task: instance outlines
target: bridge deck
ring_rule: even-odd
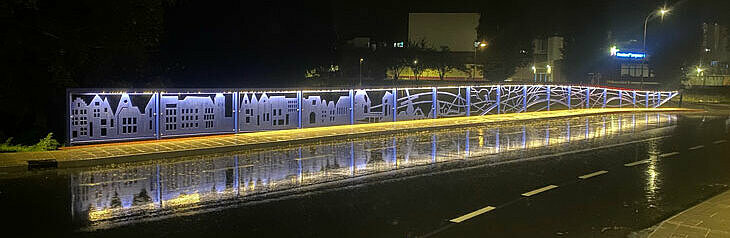
[[[65,147],[60,150],[43,152],[32,152],[4,153],[0,154],[0,170],[23,170],[27,169],[29,161],[53,159],[57,162],[58,167],[74,167],[89,166],[107,163],[136,161],[148,159],[155,159],[235,150],[287,144],[314,140],[344,138],[355,136],[399,132],[406,130],[413,130],[452,127],[490,123],[588,115],[611,113],[634,112],[649,112],[672,111],[683,112],[698,111],[693,109],[673,108],[603,108],[601,109],[585,109],[550,111],[520,113],[418,120],[337,126],[271,131],[197,137],[127,142]]]

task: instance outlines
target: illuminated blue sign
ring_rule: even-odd
[[[646,57],[646,54],[644,53],[630,52],[624,52],[618,51],[620,52],[616,52],[615,55],[617,58],[621,58],[638,59],[642,59]]]

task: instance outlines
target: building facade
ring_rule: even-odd
[[[564,47],[564,38],[560,36],[550,36],[550,37],[534,39],[532,45],[532,60],[525,67],[518,67],[508,81],[525,82],[564,82],[565,80],[562,73],[562,61],[564,57],[563,53]]]

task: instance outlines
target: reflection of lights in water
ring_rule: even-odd
[[[112,218],[112,209],[105,209],[101,210],[96,210],[90,211],[88,215],[88,219],[91,221],[95,221],[107,219]]]
[[[631,133],[630,127],[635,127],[637,133],[657,126],[648,126],[648,121],[625,115],[588,116],[583,126],[583,118],[570,121],[565,119],[544,121],[513,126],[481,126],[475,129],[453,130],[442,133],[405,133],[401,136],[382,139],[367,139],[279,148],[235,154],[228,157],[218,155],[174,162],[161,162],[144,169],[146,165],[133,164],[116,169],[106,169],[83,172],[76,176],[77,182],[75,186],[109,195],[120,185],[132,178],[139,180],[138,186],[120,191],[123,203],[132,207],[96,209],[87,210],[95,201],[92,196],[77,195],[79,206],[72,208],[79,212],[88,211],[88,218],[93,221],[112,219],[134,213],[144,206],[132,204],[134,194],[138,193],[141,185],[153,195],[152,202],[158,205],[150,209],[164,209],[189,204],[268,193],[295,187],[301,188],[324,182],[329,182],[404,168],[411,168],[436,161],[445,162],[465,158],[457,155],[464,154],[475,161],[494,157],[485,156],[525,149],[539,149],[550,145],[560,148],[563,143],[618,138],[623,127],[624,134]],[[658,188],[658,172],[653,160],[647,169],[647,197],[652,199]],[[237,191],[231,196],[219,195],[211,196],[213,187],[219,191]],[[475,130],[478,134],[478,147],[469,147],[469,141]],[[671,125],[676,116],[660,117],[663,125]],[[650,153],[657,154],[657,144],[650,144]],[[184,191],[201,191],[200,193],[188,192],[178,197],[176,193]],[[337,156],[313,157],[325,153]],[[129,174],[123,177],[112,176],[108,174]],[[233,187],[225,185],[229,178]],[[238,168],[228,175],[229,168]],[[247,162],[242,165],[238,164],[239,159]],[[169,196],[177,197],[167,200],[162,199]],[[107,200],[98,204],[110,204]],[[142,171],[148,171],[150,175],[145,175]],[[164,172],[173,170],[177,173]],[[157,182],[146,183],[146,180]]]
[[[479,147],[484,147],[484,142],[485,144],[484,137],[484,129],[482,128],[481,127],[478,131],[478,139]]]
[[[522,131],[522,145],[523,149],[526,149],[527,148],[526,137],[526,128],[523,124]]]
[[[200,202],[200,196],[197,192],[192,194],[182,194],[177,197],[177,198],[167,200],[162,203],[166,206],[183,206],[193,204]]]
[[[121,208],[106,208],[101,210],[91,209],[88,214],[88,221],[96,221],[105,220],[113,218],[118,213],[129,209]],[[152,210],[156,209],[156,205],[152,203],[147,203],[147,204],[135,206],[133,209],[140,210]]]
[[[549,123],[546,123],[545,136],[545,146],[548,146],[550,143],[550,127]]]
[[[659,144],[657,140],[653,140],[648,142],[647,147],[648,145],[647,152],[649,155],[649,162],[645,173],[647,177],[646,186],[646,198],[648,203],[653,204],[656,199],[657,190],[659,189],[659,183],[661,182],[658,177],[660,172],[657,169],[657,162],[658,154],[660,154],[659,148]]]
[[[632,115],[632,131],[633,133],[636,129],[636,122],[635,118],[636,120],[635,116],[637,115],[633,114]]]
[[[499,128],[496,128],[495,131],[495,152],[498,153],[500,152],[500,139]]]

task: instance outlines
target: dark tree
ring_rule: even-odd
[[[388,47],[376,52],[375,56],[378,62],[388,71],[393,72],[393,80],[397,80],[404,69],[410,65],[409,55],[405,48]]]
[[[482,51],[477,57],[477,61],[484,65],[483,74],[487,80],[496,81],[502,81],[514,74],[516,68],[525,65],[526,58],[530,56],[520,53],[524,50],[531,51],[532,33],[526,29],[527,24],[523,17],[516,17],[512,18],[509,14],[482,14],[479,25],[477,30],[479,38],[488,42],[489,47]],[[512,8],[511,11],[516,11]]]
[[[170,2],[163,0],[102,1],[43,1],[17,0],[0,3],[0,31],[3,36],[0,45],[0,54],[3,60],[0,64],[0,76],[3,80],[3,91],[0,95],[0,114],[5,115],[0,122],[0,137],[15,136],[19,142],[32,142],[51,131],[63,136],[64,121],[60,115],[64,115],[65,87],[119,87],[144,86],[160,72],[150,63],[161,39],[164,7]]]
[[[456,70],[463,71],[467,71],[466,64],[465,66],[464,62],[453,54],[448,47],[443,47],[439,50],[428,50],[428,57],[425,61],[426,67],[437,71],[439,76],[440,80],[444,80],[447,73]]]

